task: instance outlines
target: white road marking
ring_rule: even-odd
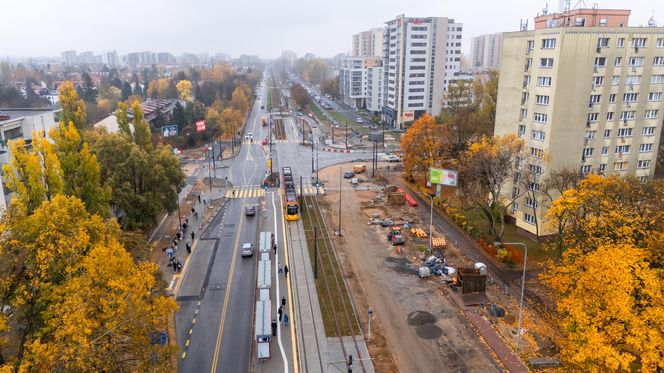
[[[276,300],[278,303],[281,301],[279,289],[280,290],[278,279],[279,281],[278,274],[279,265],[278,256],[278,249],[275,255],[275,267],[274,271],[276,294]],[[284,363],[284,373],[288,373],[288,362],[282,342],[281,333],[281,322],[278,325],[278,342],[280,350]],[[279,242],[278,241],[277,220],[276,211],[277,213],[274,196],[275,193],[272,193],[272,201],[273,211],[274,225],[275,243]]]

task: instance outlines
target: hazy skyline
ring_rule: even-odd
[[[6,0],[0,8],[4,17],[0,25],[0,56],[59,56],[61,51],[68,50],[102,52],[116,50],[121,54],[142,51],[181,53],[227,53],[234,57],[244,54],[256,54],[265,58],[278,57],[283,50],[292,50],[301,56],[308,52],[327,58],[351,50],[351,34],[376,27],[382,27],[384,22],[400,14],[412,17],[443,16],[464,24],[463,51],[468,54],[471,37],[481,34],[512,31],[518,31],[520,19],[528,20],[529,28],[533,29],[533,19],[546,5],[547,1],[507,0],[500,2],[479,1],[474,3],[424,0],[364,0],[307,1],[299,0],[265,1],[261,0],[229,4],[219,1],[191,0],[187,2],[163,0],[158,3],[122,0],[104,2],[85,0]],[[664,25],[664,2],[640,0],[606,0],[598,4],[602,8],[631,9],[630,26],[646,25],[653,12],[659,25]],[[549,11],[558,11],[559,2],[549,2]],[[572,0],[573,7],[578,0]]]

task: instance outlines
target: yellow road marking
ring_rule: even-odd
[[[196,318],[194,317],[192,321],[192,324],[195,324],[196,322]]]
[[[187,339],[185,345],[187,348],[189,345],[190,341],[191,340]]]
[[[181,358],[184,359],[186,358],[186,354],[188,353],[184,352],[183,353]]]
[[[216,372],[223,333],[224,323],[231,291],[235,264],[237,256],[237,252],[236,248],[238,247],[244,219],[240,219],[240,223],[237,231],[235,243],[232,249],[233,253],[229,274],[227,282],[227,287],[225,295],[224,302],[222,308],[222,312],[218,332],[212,366],[211,372]]]

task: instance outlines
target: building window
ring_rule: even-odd
[[[659,57],[654,57],[653,64],[655,66],[664,66],[664,57],[658,56]]]
[[[536,95],[536,103],[539,105],[549,105],[549,96],[545,95]]]
[[[551,86],[552,80],[552,78],[550,77],[538,77],[538,86],[547,87]]]
[[[543,113],[534,113],[534,121],[538,123],[547,123],[548,115]]]
[[[628,167],[628,162],[615,162],[614,165],[614,171],[619,171],[626,170]]]
[[[529,170],[534,174],[537,175],[541,175],[542,173],[542,167],[537,165],[530,164],[529,166]]]
[[[597,43],[597,47],[600,48],[604,48],[608,47],[610,38],[599,38]]]
[[[624,46],[625,38],[618,38],[616,44],[617,48],[623,48]]]
[[[632,41],[632,47],[637,48],[642,48],[646,46],[647,38],[634,38]]]
[[[656,119],[658,115],[658,110],[646,110],[645,113],[645,119]]]
[[[607,112],[607,115],[606,120],[609,121],[613,120],[614,114],[614,112]]]
[[[533,191],[539,191],[540,189],[540,184],[536,182],[529,182],[528,185],[528,190]]]
[[[623,96],[623,102],[628,103],[632,103],[637,101],[638,99],[638,93],[625,93]]]
[[[601,102],[601,95],[591,95],[590,98],[590,104],[597,104]]]
[[[588,116],[587,121],[590,122],[597,122],[599,114],[600,113],[589,113]]]
[[[642,75],[628,75],[626,80],[626,84],[631,85],[636,85],[640,84],[641,76]]]
[[[606,169],[606,163],[603,163],[599,165],[599,171],[600,173],[604,173]]]
[[[584,147],[583,152],[584,157],[588,157],[593,155],[594,149],[595,148],[585,148]]]
[[[595,139],[596,135],[596,130],[588,130],[587,132],[586,130],[585,137],[587,139]]]
[[[616,101],[616,94],[611,94],[610,93],[608,102],[611,103],[615,103]]]
[[[523,108],[520,111],[520,119],[526,118],[527,116],[527,109]]]
[[[596,57],[595,60],[595,67],[606,67],[606,57]]]
[[[542,42],[542,49],[554,49],[556,44],[556,39],[543,39]]]
[[[603,76],[594,76],[592,82],[594,87],[595,86],[601,86],[603,83]]]
[[[539,141],[544,141],[545,139],[545,134],[543,131],[533,130],[532,133],[532,139]]]
[[[607,130],[604,130],[604,136],[605,140],[606,138],[610,138],[611,136],[611,132],[613,132],[609,129],[605,129]]]
[[[518,131],[519,135],[520,136],[526,135],[525,134],[526,130],[526,126],[521,124],[520,123]]]
[[[629,60],[629,66],[634,67],[639,66],[643,66],[644,62],[644,57],[630,57]]]
[[[622,62],[622,57],[617,57],[616,56],[615,61],[614,65],[617,67],[620,67]]]
[[[663,92],[650,92],[648,97],[648,101],[652,102],[656,102],[661,101],[662,93]]]
[[[633,129],[631,128],[620,128],[618,131],[618,135],[616,135],[620,138],[627,137],[631,137]]]
[[[656,127],[644,127],[642,131],[642,134],[645,136],[650,136],[655,134],[655,131]]]
[[[537,201],[534,199],[530,197],[526,197],[525,200],[525,204],[527,207],[534,208],[532,207],[537,208],[538,206]]]
[[[652,160],[639,160],[637,163],[637,168],[641,169],[648,168],[650,167],[651,161]]]
[[[601,153],[603,155],[607,155],[608,153],[608,147],[604,146],[603,148],[602,146]]]
[[[531,146],[530,151],[531,156],[538,158],[543,158],[544,152],[542,149],[532,147]]]
[[[535,43],[534,40],[528,40],[527,43],[527,52],[529,52],[533,50],[534,48]]]
[[[541,58],[540,61],[540,67],[543,68],[552,68],[553,66],[553,58]]]
[[[622,111],[620,116],[620,120],[633,120],[635,117],[635,111]]]
[[[620,76],[616,75],[615,74],[612,78],[612,85],[615,86],[619,85],[620,83]]]
[[[659,48],[664,48],[664,38],[658,38],[656,42],[656,47]]]
[[[535,216],[532,215],[527,213],[524,213],[523,215],[524,221],[532,225],[535,225],[536,219],[535,221]]]
[[[581,168],[581,172],[582,174],[586,174],[590,172],[591,170],[591,165],[582,165]]]
[[[639,151],[640,152],[642,153],[647,152],[652,152],[653,144],[640,144]]]
[[[630,146],[631,145],[620,145],[615,147],[615,154],[629,154]]]
[[[651,78],[651,84],[659,84],[664,82],[664,75],[652,75]]]

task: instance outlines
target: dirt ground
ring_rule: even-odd
[[[407,243],[400,255],[386,239],[386,228],[368,224],[369,219],[374,213],[382,217],[398,217],[417,222],[416,226],[428,231],[428,216],[421,219],[409,205],[386,209],[384,199],[374,199],[382,194],[378,185],[363,183],[354,190],[345,178],[342,182],[342,212],[341,216],[342,236],[334,241],[351,290],[365,335],[367,334],[368,308],[373,309],[371,340],[368,346],[376,371],[383,372],[429,372],[502,371],[501,367],[455,304],[444,293],[440,276],[422,280],[417,275],[417,267],[421,260],[420,248],[428,246],[428,239],[415,239],[409,231],[405,236]],[[325,182],[326,192],[322,206],[330,227],[338,227],[339,167],[321,170],[321,180]],[[460,264],[463,259],[453,247],[445,253],[449,261]],[[350,164],[342,168],[350,170]]]

